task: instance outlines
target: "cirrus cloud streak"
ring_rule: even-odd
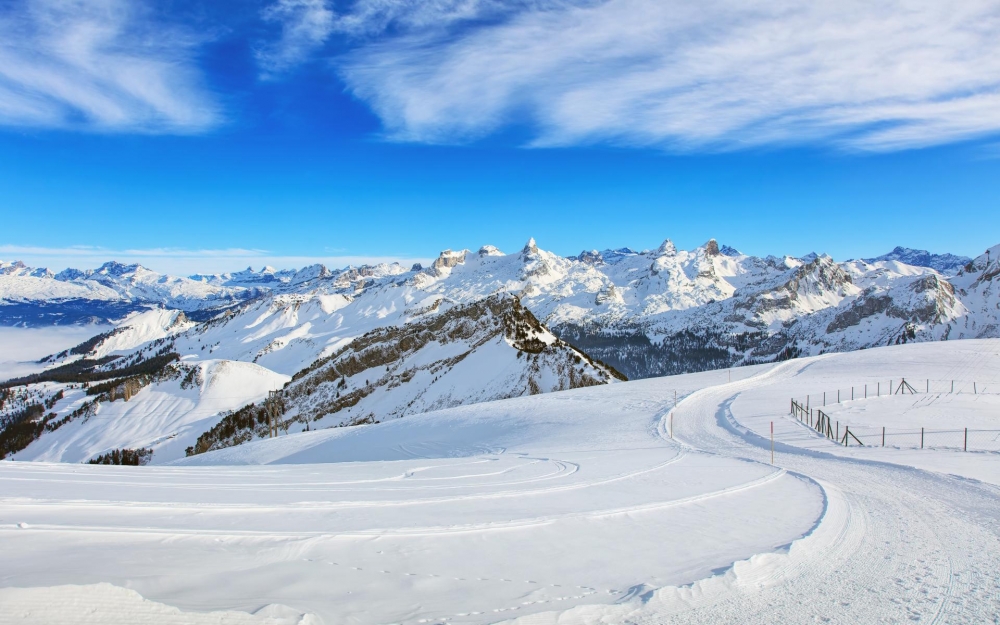
[[[380,116],[390,139],[420,142],[463,142],[496,132],[514,124],[533,128],[532,146],[561,146],[594,143],[660,147],[676,151],[736,149],[762,145],[820,143],[871,151],[899,150],[960,141],[995,134],[1000,130],[1000,1],[978,0],[944,3],[934,0],[847,0],[827,2],[708,0],[696,3],[673,0],[607,0],[602,2],[522,4],[517,12],[499,16],[490,3],[482,3],[489,19],[453,24],[454,7],[441,14],[450,27],[435,26],[422,7],[419,21],[394,14],[392,29],[378,31],[387,21],[384,13],[372,12],[371,4],[403,10],[412,3],[363,1],[338,20],[363,33],[365,15],[376,32],[340,60],[339,70],[352,92]]]
[[[127,0],[26,0],[12,4],[15,8],[0,15],[0,125],[28,127],[81,129],[111,132],[172,133],[197,133],[218,124],[221,116],[213,98],[202,85],[194,57],[199,40],[190,33],[151,17],[141,3]]]

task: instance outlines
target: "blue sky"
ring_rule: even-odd
[[[975,256],[1000,241],[1000,49],[999,3],[970,1],[962,10],[918,2],[761,3],[751,12],[736,1],[607,0],[494,2],[489,0],[276,0],[200,3],[123,0],[0,0],[0,258],[52,267],[91,266],[112,257],[179,274],[320,261],[335,265],[385,259],[424,260],[445,248],[477,247],[488,242],[511,252],[533,235],[542,247],[563,254],[608,247],[654,248],[666,237],[689,249],[712,237],[753,254],[827,252],[840,259],[883,253],[897,244]]]

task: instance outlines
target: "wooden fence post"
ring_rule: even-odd
[[[882,431],[882,447],[885,447],[885,440],[886,430],[885,426],[883,426]]]
[[[924,427],[922,427],[921,430],[921,449],[925,448],[924,447]]]
[[[964,430],[964,436],[963,451],[967,451],[968,430],[967,426]]]

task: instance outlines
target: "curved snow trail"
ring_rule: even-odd
[[[762,554],[737,563],[725,573],[687,586],[651,590],[635,600],[614,606],[581,606],[562,612],[534,616],[529,623],[679,623],[702,624],[733,623],[1000,623],[1000,491],[991,484],[886,463],[840,457],[780,444],[774,462],[783,469],[813,478],[826,493],[827,507],[817,527],[807,536],[792,543],[787,553]],[[744,391],[799,374],[816,362],[803,363],[792,361],[747,380],[696,391],[682,402],[674,416],[674,437],[682,446],[725,457],[770,464],[770,441],[742,426],[733,416],[730,407]]]

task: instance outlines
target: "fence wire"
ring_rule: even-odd
[[[990,381],[939,380],[923,378],[887,378],[839,388],[834,388],[808,394],[799,400],[804,406],[821,407],[849,401],[882,397],[894,395],[945,395],[949,394],[962,395],[1000,395],[1000,384]]]
[[[900,449],[946,449],[966,451],[981,451],[1000,452],[1000,430],[963,428],[959,429],[893,428],[870,426],[854,426],[831,419],[822,409],[809,407],[792,399],[790,405],[790,412],[799,422],[831,440],[846,446],[880,447]]]

